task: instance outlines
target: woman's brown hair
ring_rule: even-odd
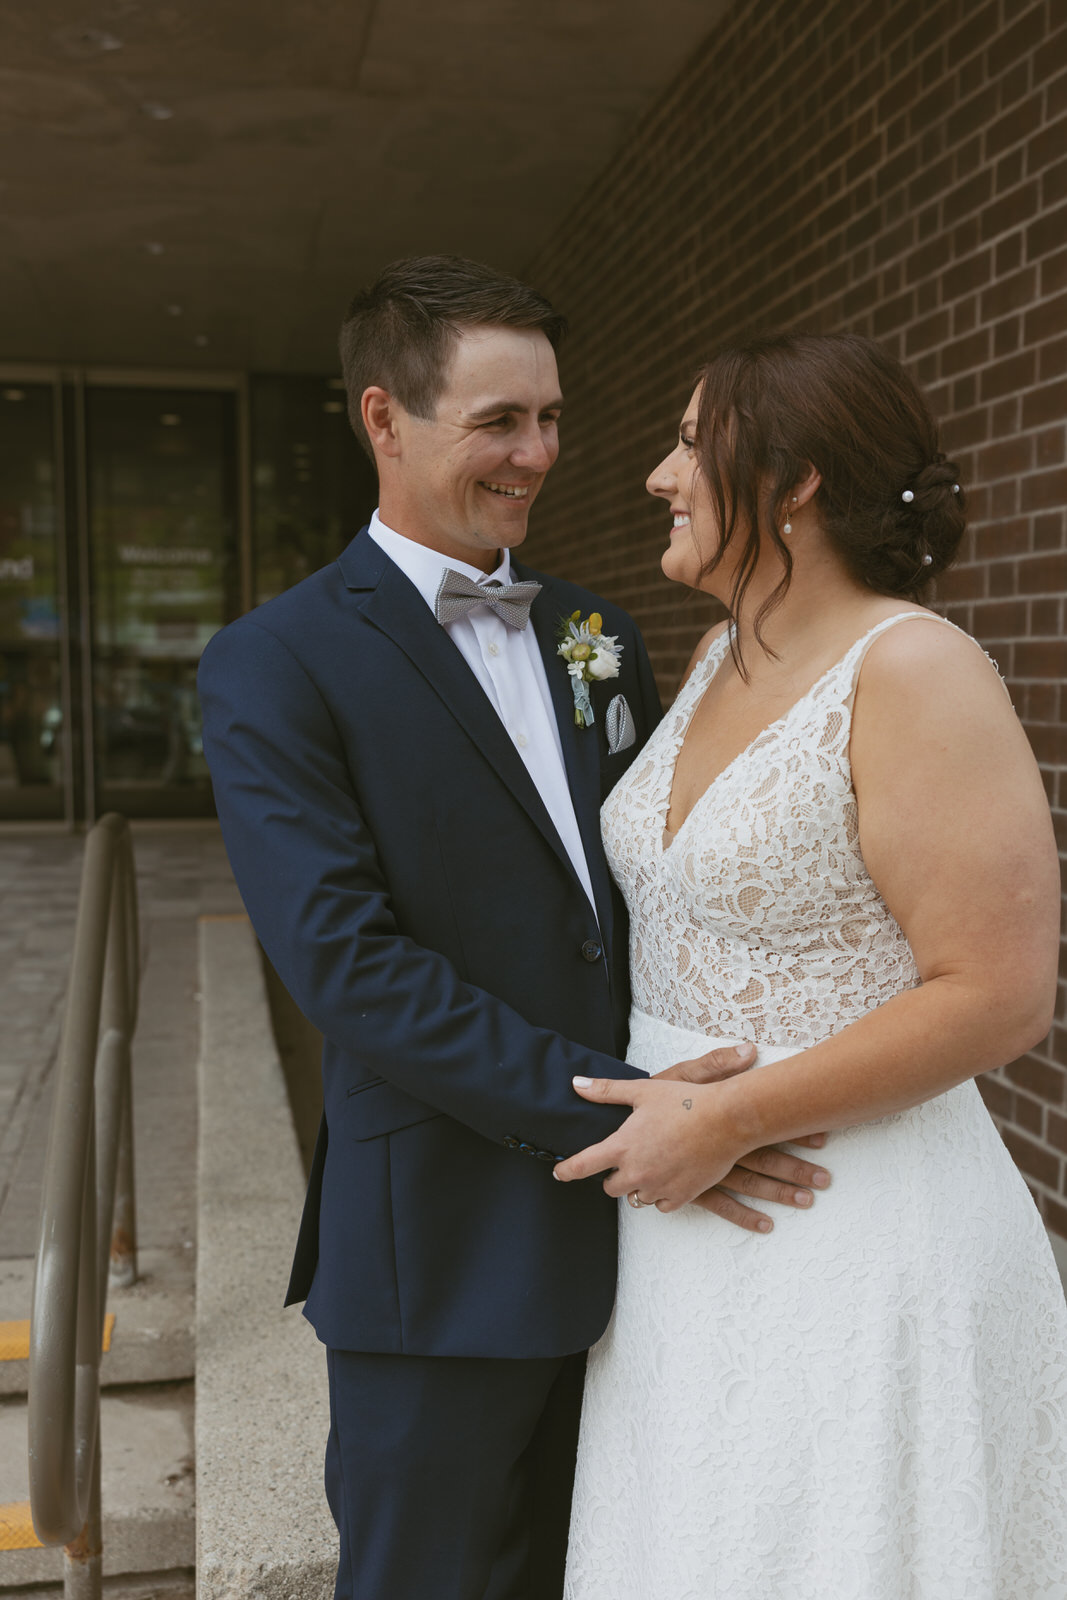
[[[734,542],[743,541],[728,607],[735,617],[766,541],[779,552],[784,576],[754,618],[754,635],[760,640],[760,624],[788,591],[794,563],[780,528],[788,518],[788,492],[814,467],[822,476],[813,503],[830,544],[854,577],[877,593],[912,600],[953,561],[965,526],[965,502],[956,466],[940,452],[937,426],[913,381],[900,364],[873,341],[855,334],[773,334],[721,349],[703,369],[696,436],[696,457],[721,530],[720,545],[704,571],[715,571]]]

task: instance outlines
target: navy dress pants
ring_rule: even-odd
[[[326,1493],[341,1538],[335,1600],[561,1600],[585,1354],[540,1361],[374,1354],[332,1349],[327,1350],[332,1426],[326,1452]]]

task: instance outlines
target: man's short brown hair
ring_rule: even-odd
[[[373,456],[361,415],[361,398],[368,386],[385,388],[411,414],[432,421],[445,384],[449,359],[461,330],[474,326],[498,326],[541,331],[556,350],[566,332],[566,321],[535,289],[481,264],[461,257],[440,255],[405,258],[388,265],[373,285],[358,292],[349,305],[340,331],[339,345],[351,424],[363,447]]]

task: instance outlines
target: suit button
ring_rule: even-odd
[[[584,959],[590,963],[595,963],[601,959],[603,952],[602,946],[599,941],[592,939],[588,939],[582,944],[581,953]]]
[[[532,1155],[536,1153],[536,1147],[526,1141],[519,1144],[519,1149],[524,1153]]]
[[[503,1142],[506,1147],[513,1149],[519,1147],[520,1141],[516,1136],[508,1135],[504,1137]]]

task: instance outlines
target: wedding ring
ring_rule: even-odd
[[[647,1206],[652,1203],[642,1201],[639,1197],[638,1191],[636,1189],[627,1194],[626,1198],[629,1205],[636,1210]]]

